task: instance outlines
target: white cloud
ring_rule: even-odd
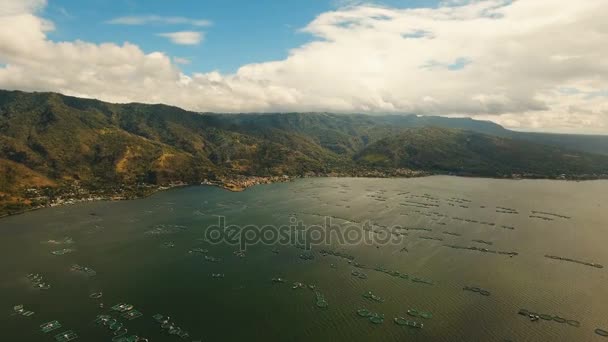
[[[183,24],[188,25],[199,26],[203,27],[212,25],[211,21],[204,19],[194,19],[176,16],[142,15],[144,16],[128,16],[118,17],[110,20],[105,23],[119,25],[134,25],[157,24]]]
[[[468,116],[492,120],[512,128],[608,134],[608,24],[598,13],[608,13],[608,1],[582,0],[557,3],[553,0],[504,0],[450,1],[450,6],[424,9],[398,9],[386,7],[358,6],[339,9],[321,14],[302,30],[315,36],[315,40],[291,50],[287,59],[244,65],[234,75],[213,72],[184,75],[179,68],[180,60],[159,52],[145,53],[134,44],[94,44],[80,41],[55,43],[46,36],[52,25],[36,14],[45,1],[3,0],[0,6],[0,66],[0,88],[29,90],[48,90],[118,102],[162,102],[200,111],[240,112],[267,111],[404,112],[422,114]],[[196,35],[173,32],[164,36],[182,43],[198,43]]]
[[[204,36],[203,32],[189,31],[178,31],[180,32],[160,33],[156,35],[167,38],[175,44],[184,45],[198,45],[203,40]]]
[[[5,0],[0,3],[0,15],[5,16],[26,14],[30,14],[38,11],[46,6],[46,0],[23,0],[19,1],[13,0]]]
[[[173,60],[174,63],[182,65],[186,65],[191,64],[191,60],[188,58],[178,57],[174,57]]]

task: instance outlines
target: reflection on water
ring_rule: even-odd
[[[365,179],[343,178],[304,179],[291,183],[259,186],[238,194],[211,187],[191,187],[164,192],[139,201],[89,203],[42,210],[0,220],[1,241],[0,295],[2,341],[53,341],[55,335],[86,341],[110,341],[137,335],[153,341],[221,341],[254,340],[305,341],[433,340],[440,341],[488,341],[593,340],[608,329],[608,299],[607,274],[604,265],[608,265],[608,216],[605,204],[608,182],[515,181],[448,177],[432,177],[416,179]],[[205,237],[205,228],[217,224],[219,215],[230,225],[287,225],[300,220],[306,225],[322,225],[328,217],[342,232],[357,226],[362,237],[389,231],[392,243],[331,244],[313,247],[309,252],[301,245],[267,245],[259,243],[239,252],[237,245],[211,244]]]

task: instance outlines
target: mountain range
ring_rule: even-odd
[[[0,90],[0,202],[21,208],[31,204],[27,197],[27,189],[37,188],[54,189],[77,184],[85,190],[136,184],[162,185],[176,182],[191,183],[237,176],[296,176],[337,174],[344,175],[381,174],[398,168],[422,172],[474,176],[501,177],[521,176],[551,178],[597,178],[608,173],[608,136],[594,136],[514,132],[491,122],[460,118],[408,115],[381,115],[309,113],[224,114],[191,112],[175,107],[158,104],[113,104],[91,99],[82,99],[54,93],[32,93]]]

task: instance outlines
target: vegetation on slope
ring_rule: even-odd
[[[164,185],[177,182],[198,183],[204,180],[220,180],[237,176],[292,176],[329,174],[362,175],[405,174],[393,171],[398,168],[446,173],[486,176],[510,176],[514,174],[554,177],[561,175],[592,177],[607,173],[607,157],[571,151],[558,147],[531,143],[523,140],[508,138],[516,134],[495,124],[467,119],[454,119],[437,117],[344,115],[324,113],[228,114],[196,113],[165,105],[113,104],[50,93],[27,93],[15,91],[0,91],[0,208],[4,202],[24,208],[29,205],[24,199],[28,188],[54,188],[52,194],[62,193],[62,188],[75,185],[85,189],[100,189],[111,194],[115,189],[132,191],[137,194],[145,193],[148,185]],[[577,139],[578,148],[584,139]]]

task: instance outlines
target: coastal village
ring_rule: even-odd
[[[54,187],[32,187],[22,189],[18,195],[0,193],[0,217],[17,214],[41,208],[75,204],[80,202],[129,200],[147,197],[156,192],[191,185],[206,185],[220,187],[230,191],[240,192],[257,185],[292,181],[297,178],[336,177],[391,178],[406,178],[430,176],[436,174],[428,171],[421,171],[402,168],[393,168],[389,169],[354,169],[345,171],[325,172],[309,172],[299,176],[284,175],[276,176],[262,176],[240,175],[219,176],[215,179],[204,179],[198,184],[176,181],[160,185],[144,183],[126,184],[119,184],[111,186],[87,186],[77,181],[67,183]],[[575,181],[601,179],[608,179],[608,174],[591,174],[571,175],[561,174],[553,179]],[[529,173],[505,175],[497,178],[514,179],[534,179],[547,178],[546,176]],[[456,176],[469,176],[463,173]]]

